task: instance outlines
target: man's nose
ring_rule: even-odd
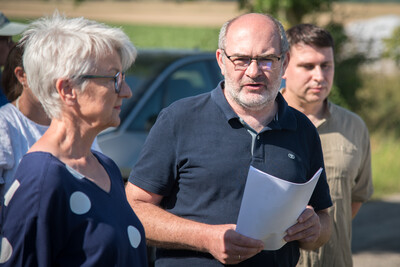
[[[324,78],[324,74],[322,68],[320,66],[316,66],[313,71],[313,75],[314,79],[318,81],[322,81]]]
[[[246,70],[246,75],[250,77],[255,77],[259,76],[262,72],[262,71],[259,65],[258,64],[257,60],[253,59],[252,59],[248,66]]]

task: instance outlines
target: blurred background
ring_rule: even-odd
[[[400,110],[400,0],[384,1],[360,0],[356,1],[306,0],[285,0],[187,1],[181,0],[177,1],[99,0],[0,0],[0,10],[12,20],[27,23],[31,20],[44,15],[51,15],[55,9],[69,16],[83,16],[123,28],[138,48],[194,49],[204,51],[216,51],[219,27],[227,20],[242,13],[253,11],[271,13],[280,19],[286,28],[298,23],[310,22],[329,29],[334,36],[336,44],[336,67],[335,84],[330,97],[332,101],[341,105],[359,114],[366,122],[370,130],[373,154],[373,171],[375,190],[373,198],[377,199],[393,193],[400,193]]]
[[[50,15],[56,10],[69,16],[82,16],[116,26],[121,26],[138,48],[163,48],[185,50],[216,51],[219,29],[224,22],[233,17],[250,11],[270,13],[281,20],[286,28],[299,23],[313,23],[326,28],[331,31],[336,43],[335,51],[336,57],[335,85],[330,96],[331,100],[359,114],[367,124],[371,135],[373,177],[375,190],[373,201],[385,201],[389,199],[396,199],[395,204],[390,206],[400,215],[399,203],[400,189],[400,16],[400,0],[387,1],[383,0],[334,1],[328,0],[270,0],[172,1],[150,0],[145,1],[129,0],[0,0],[0,10],[12,21],[28,23],[33,19],[46,15]],[[366,265],[362,266],[400,266],[400,243],[397,238],[397,262],[392,265]],[[355,227],[354,234],[362,236]]]

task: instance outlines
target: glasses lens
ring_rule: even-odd
[[[123,80],[125,79],[125,74],[121,72],[118,72],[115,78],[115,89],[117,93],[119,93],[121,89]]]
[[[233,62],[236,66],[237,68],[242,69],[246,69],[249,65],[251,61],[251,59],[249,58],[235,58]]]
[[[273,61],[269,59],[260,59],[258,62],[258,63],[262,70],[270,70],[272,69]]]

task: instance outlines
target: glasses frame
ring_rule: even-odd
[[[273,70],[272,65],[270,69],[263,69],[263,67],[260,67],[259,61],[257,60],[269,58],[273,59],[277,59],[277,62],[281,61],[282,55],[276,56],[278,55],[269,55],[266,57],[259,57],[241,56],[232,56],[234,55],[228,56],[225,50],[223,49],[221,49],[226,57],[230,60],[235,67],[235,70],[239,70],[243,71],[248,69],[247,68],[251,65],[251,62],[256,61],[257,65],[257,67],[262,69],[264,71]],[[249,60],[249,62],[247,66],[246,67],[242,66],[239,66],[236,64],[234,62],[231,58],[231,57],[248,58]]]
[[[101,75],[83,75],[79,76],[79,78],[86,79],[104,78],[110,78],[114,79],[115,92],[118,94],[120,93],[122,86],[123,81],[125,81],[125,72],[118,72],[117,74],[113,76]],[[118,78],[121,74],[122,78],[121,76],[121,82],[118,86]]]

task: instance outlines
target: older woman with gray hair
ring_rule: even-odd
[[[144,228],[126,200],[123,181],[118,168],[113,161],[100,153],[90,149],[91,145],[99,132],[109,127],[116,126],[120,123],[119,113],[123,99],[131,96],[130,87],[124,82],[124,72],[136,59],[136,51],[129,39],[121,30],[82,18],[69,19],[56,13],[52,17],[35,20],[24,33],[22,39],[25,48],[23,62],[29,86],[42,104],[47,114],[52,120],[48,129],[22,159],[15,175],[15,180],[6,194],[2,211],[1,225],[2,233],[0,262],[6,266],[147,266]]]

